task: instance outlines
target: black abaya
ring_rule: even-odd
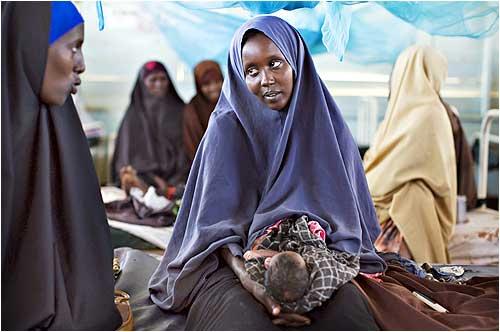
[[[1,96],[2,160],[2,329],[65,329],[72,330],[115,329],[120,326],[121,318],[114,303],[114,289],[111,240],[97,179],[87,142],[72,99],[68,97],[62,107],[46,107],[39,99],[48,52],[51,2],[14,2],[2,4],[2,92]]]
[[[190,307],[186,324],[186,330],[312,330],[379,330],[377,325],[363,296],[353,284],[347,283],[336,291],[330,300],[305,315],[311,319],[311,325],[298,328],[290,328],[273,324],[270,316],[264,307],[247,291],[243,288],[240,282],[228,266],[224,266],[209,276]]]

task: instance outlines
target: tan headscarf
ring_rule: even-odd
[[[439,91],[447,76],[447,60],[439,53],[430,47],[412,46],[404,51],[397,59],[391,78],[391,94],[386,115],[378,130],[371,147],[364,157],[364,166],[370,190],[380,223],[392,219],[402,234],[415,261],[422,262],[447,263],[449,259],[447,244],[454,230],[456,210],[456,165],[454,144],[452,130],[446,110],[440,100]]]

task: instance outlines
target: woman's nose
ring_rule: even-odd
[[[78,56],[77,57],[74,70],[75,70],[75,72],[79,74],[83,73],[86,69],[85,61],[84,58],[83,53],[80,52]]]
[[[272,72],[268,70],[263,70],[262,73],[261,85],[263,86],[267,86],[275,83],[275,81],[274,76]]]
[[[162,90],[163,89],[165,85],[164,83],[160,81],[156,81],[154,85],[155,89],[160,90]]]

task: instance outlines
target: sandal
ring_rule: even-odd
[[[133,331],[133,320],[131,307],[129,302],[130,296],[126,292],[119,290],[115,290],[114,295],[115,293],[115,303],[120,314],[122,318],[122,323],[118,330],[119,331]]]

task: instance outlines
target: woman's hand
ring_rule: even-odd
[[[306,325],[310,325],[311,322],[309,318],[303,315],[294,313],[282,313],[276,318],[272,320],[273,324],[278,325],[283,325],[293,327],[298,327]]]
[[[264,286],[252,280],[248,275],[241,277],[240,280],[244,288],[248,291],[265,307],[272,317],[273,324],[278,325],[283,325],[293,327],[298,327],[306,325],[310,325],[310,319],[306,316],[294,313],[281,313],[281,307],[279,304],[266,294]]]
[[[240,276],[239,278],[242,285],[245,289],[249,292],[263,305],[272,316],[279,316],[281,312],[281,307],[279,304],[266,294],[264,286],[254,281],[250,278],[248,274]]]

